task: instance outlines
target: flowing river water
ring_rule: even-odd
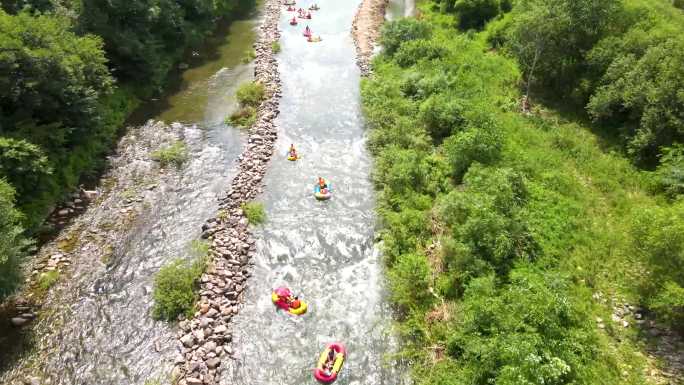
[[[375,385],[408,384],[407,371],[390,357],[397,344],[390,331],[391,313],[384,288],[381,257],[374,241],[375,224],[373,190],[370,180],[371,160],[365,148],[365,134],[360,105],[359,72],[355,64],[355,52],[350,33],[352,19],[358,5],[357,1],[319,1],[321,8],[308,23],[322,43],[307,43],[301,34],[306,22],[291,28],[285,10],[281,18],[282,52],[277,55],[283,90],[278,120],[280,150],[275,154],[265,179],[266,191],[260,198],[265,204],[269,222],[255,230],[257,253],[243,308],[233,322],[235,361],[225,360],[222,384],[315,384],[311,371],[326,342],[342,341],[350,352],[338,384]],[[132,225],[127,240],[116,247],[108,264],[78,262],[68,283],[48,300],[54,322],[49,332],[38,331],[39,344],[52,353],[40,359],[41,375],[53,384],[144,384],[147,380],[168,378],[175,349],[175,327],[151,319],[153,277],[159,268],[175,258],[189,258],[187,244],[199,236],[202,223],[217,212],[217,196],[227,189],[244,142],[244,133],[223,124],[223,120],[235,107],[234,93],[238,84],[251,78],[253,67],[239,62],[253,42],[258,14],[231,23],[230,30],[217,36],[182,75],[175,91],[144,108],[142,117],[187,124],[183,134],[192,155],[186,167],[153,192],[152,203]],[[269,296],[272,287],[287,283],[311,304],[309,314],[296,318],[275,311]],[[319,174],[330,181],[334,194],[332,201],[316,202],[312,196],[314,182]],[[412,0],[391,0],[387,18],[405,17],[413,6]],[[290,143],[295,143],[303,159],[297,162],[285,162],[285,152]]]
[[[221,384],[252,385],[316,384],[311,371],[326,343],[339,341],[347,345],[348,357],[336,384],[374,385],[407,383],[403,376],[405,372],[390,358],[396,343],[390,331],[391,314],[383,283],[382,261],[374,241],[375,220],[373,187],[370,180],[371,160],[366,150],[365,132],[360,103],[359,76],[350,29],[359,1],[319,1],[321,9],[313,14],[313,19],[293,27],[288,24],[293,14],[285,11],[281,17],[281,53],[277,55],[283,93],[280,103],[278,148],[265,178],[266,190],[260,199],[266,204],[267,224],[255,231],[257,246],[254,270],[246,291],[246,303],[233,322],[233,347],[238,359],[224,363],[230,367]],[[275,310],[270,298],[271,289],[280,285],[288,285],[309,303],[309,312],[302,317],[294,317]],[[317,176],[325,177],[332,185],[333,199],[323,202],[316,201],[312,195]],[[324,41],[309,44],[301,34],[307,23]],[[302,158],[296,162],[287,162],[285,155],[290,143],[295,144]],[[313,1],[299,1],[296,7],[308,7]]]

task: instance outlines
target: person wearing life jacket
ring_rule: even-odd
[[[319,185],[321,192],[328,187],[326,182],[325,181],[322,177],[319,177],[318,180]]]
[[[301,306],[301,302],[298,298],[298,296],[295,296],[291,302],[289,304],[291,309],[297,309]]]
[[[308,25],[307,25],[304,32],[304,36],[309,36],[310,38],[311,34],[311,31]]]
[[[305,18],[307,19],[311,19],[312,17],[311,12],[307,12]]]
[[[324,365],[323,366],[324,370],[324,374],[329,377],[332,373],[332,371],[336,357],[336,353],[334,349],[330,348],[329,351],[328,356]]]
[[[289,155],[294,158],[297,158],[297,154],[296,150],[294,146],[294,144],[291,144],[289,151]]]

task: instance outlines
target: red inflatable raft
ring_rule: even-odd
[[[287,300],[288,297],[292,296],[292,292],[288,288],[284,287],[279,287],[272,292],[272,301],[275,305],[291,314],[296,315],[300,315],[304,314],[307,310],[308,306],[303,300],[299,300],[300,304],[298,308],[293,308]]]
[[[325,383],[331,383],[336,380],[344,362],[346,355],[346,348],[340,343],[331,343],[326,346],[326,349],[322,352],[316,367],[314,370],[314,377],[319,381]],[[334,358],[332,362],[332,367],[327,370],[325,367],[331,352],[334,352]]]

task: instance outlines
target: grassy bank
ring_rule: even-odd
[[[684,222],[681,204],[654,193],[654,173],[638,170],[622,152],[604,151],[605,141],[582,119],[572,119],[539,104],[529,116],[518,113],[524,76],[516,59],[491,49],[493,30],[460,32],[458,18],[431,2],[422,3],[421,21],[407,20],[387,25],[382,40],[385,50],[374,62],[374,76],[362,84],[364,111],[371,131],[369,145],[376,159],[374,174],[391,292],[400,313],[400,329],[407,344],[401,354],[413,362],[414,379],[420,384],[644,384],[646,363],[634,318],[627,318],[628,326],[612,321],[613,307],[625,303],[641,305],[675,328],[681,315],[680,274],[666,271],[681,262],[684,243],[677,230]]]

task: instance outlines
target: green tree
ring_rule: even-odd
[[[506,45],[509,50],[514,53],[520,63],[529,87],[537,79],[542,85],[552,87],[559,91],[570,91],[586,68],[585,55],[606,33],[612,25],[614,19],[620,15],[620,0],[595,1],[591,0],[520,0],[514,8]]]
[[[656,311],[659,317],[678,327],[684,327],[684,272],[681,268],[684,264],[684,202],[680,202],[671,207],[656,208],[641,210],[635,215],[632,231],[634,253],[642,260],[647,269],[642,282],[642,290],[646,305]]]
[[[0,137],[0,177],[11,183],[19,196],[33,196],[36,190],[42,190],[41,185],[48,176],[52,174],[52,170],[44,153],[39,147],[24,140],[20,140]]]
[[[0,300],[14,291],[14,290],[21,281],[21,275],[20,264],[26,248],[29,244],[26,239],[22,236],[23,230],[20,224],[23,218],[21,214],[14,206],[14,191],[11,186],[0,178]]]
[[[403,43],[413,40],[422,39],[428,39],[432,33],[432,29],[428,23],[412,19],[406,18],[386,23],[383,27],[380,42],[387,54],[392,55],[396,52]]]
[[[486,22],[494,18],[501,12],[500,1],[498,0],[455,0],[453,7],[453,11],[459,15],[459,27],[465,30],[474,28],[476,29],[480,29],[484,26]]]
[[[684,70],[684,38],[677,37],[665,40],[647,48],[641,57],[626,51],[614,59],[601,80],[601,85],[592,97],[587,107],[592,117],[598,121],[620,124],[620,132],[626,137],[628,151],[639,164],[654,164],[660,148],[664,146],[669,146],[684,139]]]

